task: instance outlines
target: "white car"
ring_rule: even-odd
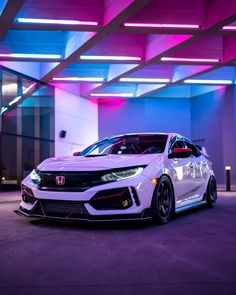
[[[175,133],[137,133],[108,137],[69,157],[58,158],[56,157],[45,160],[22,181],[22,201],[16,213],[30,217],[57,219],[72,221],[92,221],[149,220],[151,219],[158,223],[167,223],[173,214],[205,204],[209,207],[213,207],[217,199],[216,180],[210,162],[200,149],[183,136]]]

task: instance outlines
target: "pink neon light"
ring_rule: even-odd
[[[52,80],[55,81],[81,81],[88,82],[86,81],[91,82],[100,82],[104,81],[104,78],[102,77],[53,77]]]
[[[91,93],[90,96],[93,97],[133,97],[135,96],[131,93]]]
[[[169,57],[162,57],[161,60],[164,61],[174,61],[191,62],[218,62],[221,60],[219,59],[213,59],[205,58],[207,59],[203,58],[185,58]]]
[[[188,28],[197,29],[201,26],[198,25],[192,24],[166,24],[148,23],[124,23],[123,25],[126,27],[139,27],[156,28]]]
[[[138,60],[141,60],[141,57],[127,56],[101,56],[95,55],[97,56],[93,55],[82,55],[81,54],[80,59],[85,60],[116,60],[123,61],[136,60],[134,61]]]
[[[221,29],[226,30],[236,30],[236,26],[225,26]]]

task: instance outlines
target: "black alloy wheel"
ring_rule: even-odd
[[[216,181],[215,177],[212,176],[209,180],[207,189],[206,196],[207,205],[209,208],[213,208],[215,205],[217,198],[217,188]]]
[[[166,176],[162,176],[159,180],[159,181],[155,189],[152,202],[152,214],[154,223],[163,224],[167,223],[170,219],[173,213],[174,209],[174,194],[172,186],[170,179]]]

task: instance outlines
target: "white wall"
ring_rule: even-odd
[[[98,139],[98,108],[96,103],[90,101],[67,92],[58,88],[55,88],[55,156],[63,156],[72,155],[73,151],[80,151]],[[66,138],[60,138],[59,134],[61,130],[67,130]]]
[[[100,139],[104,137],[123,133],[144,132],[177,132],[187,137],[191,138],[191,128],[190,105],[190,98],[169,98],[147,98],[127,100],[122,100],[112,103],[99,103],[99,137]]]
[[[235,86],[232,85],[228,86],[222,86],[219,90],[200,95],[192,98],[191,101],[192,138],[196,143],[204,145],[206,147],[212,161],[218,184],[225,184],[225,166],[229,164],[232,168],[231,173],[231,180],[233,184],[236,184],[236,170],[235,166],[236,158],[236,144],[235,146],[236,138],[235,133],[236,127],[236,112],[234,96]]]

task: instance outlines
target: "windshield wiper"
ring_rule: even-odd
[[[95,157],[106,156],[109,154],[100,154],[92,155],[88,154],[90,155],[85,155],[85,157]]]

